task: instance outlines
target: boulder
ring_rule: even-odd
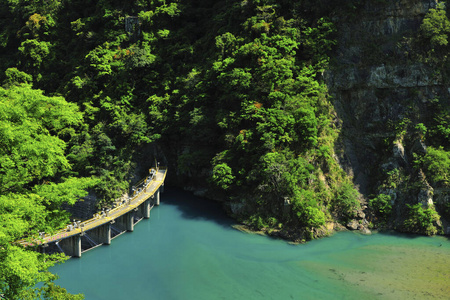
[[[360,225],[358,221],[354,220],[351,220],[346,226],[348,229],[353,230],[358,230],[359,225]]]

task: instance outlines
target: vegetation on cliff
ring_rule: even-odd
[[[442,232],[442,222],[448,222],[450,204],[448,197],[450,166],[450,103],[448,99],[449,69],[448,57],[450,49],[448,45],[448,36],[450,32],[450,21],[445,3],[438,3],[435,8],[428,9],[417,31],[403,38],[398,45],[398,54],[407,65],[422,64],[422,70],[428,70],[432,97],[425,91],[426,87],[411,89],[414,96],[408,96],[409,102],[402,115],[398,116],[396,120],[390,120],[390,128],[386,131],[391,131],[391,136],[388,140],[392,141],[396,154],[402,162],[393,167],[386,167],[376,188],[378,195],[369,201],[377,221],[385,222],[385,226],[404,231],[430,235]]]
[[[122,1],[102,0],[95,3],[86,0],[48,1],[2,0],[0,7],[0,81],[3,87],[0,91],[0,214],[0,289],[8,299],[30,299],[37,292],[31,289],[38,280],[47,283],[39,290],[44,298],[57,299],[66,292],[51,284],[54,276],[44,271],[52,264],[63,259],[26,251],[12,243],[17,239],[44,231],[49,232],[67,224],[69,216],[61,207],[85,196],[87,187],[92,189],[105,205],[128,190],[132,174],[137,166],[134,158],[138,150],[152,143],[158,143],[171,165],[174,183],[208,188],[209,194],[224,201],[236,218],[254,228],[277,232],[298,240],[306,240],[327,234],[327,223],[339,222],[345,224],[360,213],[361,197],[348,174],[343,171],[336,158],[335,147],[341,124],[335,112],[322,75],[329,65],[329,55],[336,43],[336,28],[326,15],[331,12],[355,12],[354,1],[284,1],[262,0],[227,1],[198,0],[190,1]],[[429,145],[428,151],[416,157],[417,165],[433,183],[449,187],[449,112],[445,102],[435,99],[429,109],[438,112],[431,120],[393,125],[422,136]],[[429,52],[416,54],[426,60],[436,52],[446,58],[448,20],[441,6],[424,20],[421,38],[431,40]],[[417,232],[435,233],[436,213],[411,204],[409,218],[404,224]],[[368,203],[375,213],[374,222],[386,223],[394,212],[389,195],[381,193]],[[403,173],[391,170],[382,184],[390,185]]]

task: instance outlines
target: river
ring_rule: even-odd
[[[136,225],[133,233],[126,233],[113,240],[110,246],[102,246],[82,254],[82,259],[71,259],[65,263],[51,268],[52,272],[60,276],[56,283],[66,288],[72,293],[83,293],[87,300],[144,299],[197,299],[306,299],[450,299],[450,240],[444,237],[424,237],[408,235],[378,234],[367,236],[352,232],[343,232],[302,245],[292,245],[284,241],[254,234],[245,233],[232,228],[233,220],[227,217],[216,203],[198,198],[180,190],[169,189],[161,196],[161,206],[153,208],[149,220],[144,220]]]

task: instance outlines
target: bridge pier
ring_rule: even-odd
[[[157,172],[158,176],[156,178],[153,171],[151,179],[147,178],[138,185],[136,197],[128,199],[127,204],[123,203],[111,211],[95,214],[93,218],[82,223],[79,221],[75,224],[67,225],[67,232],[58,232],[57,234],[47,237],[43,237],[43,244],[40,250],[44,252],[53,251],[63,252],[67,255],[73,257],[81,257],[82,251],[88,250],[96,247],[100,244],[110,245],[112,239],[126,231],[130,232],[134,231],[134,224],[138,222],[143,218],[150,219],[150,211],[154,204],[160,206],[161,194],[164,190],[164,181],[166,174],[166,169],[160,170],[158,167]],[[23,239],[20,244],[26,246],[30,243]],[[150,189],[151,194],[146,190],[141,194],[143,186]],[[49,243],[56,243],[48,246],[51,248],[45,249]]]
[[[134,230],[134,211],[129,211],[125,216],[126,226],[126,230],[130,232],[133,232]]]
[[[151,203],[150,199],[148,199],[141,205],[142,213],[142,214],[145,219],[149,219],[150,217]]]
[[[90,236],[96,241],[100,244],[110,245],[111,243],[111,223],[107,223],[105,224],[97,227],[89,231]]]
[[[59,243],[60,246],[66,255],[73,257],[81,257],[82,248],[81,247],[81,234],[77,234],[77,235],[61,240]]]
[[[134,230],[134,217],[135,211],[133,210],[115,219],[115,224],[117,228],[121,231],[126,231],[133,232]]]
[[[46,248],[50,247],[48,246],[50,245],[46,243],[42,245],[39,247],[40,252],[44,254],[46,253]]]
[[[115,219],[115,226],[118,230],[122,232],[122,231],[126,231],[126,224],[125,219],[126,215],[123,215]]]

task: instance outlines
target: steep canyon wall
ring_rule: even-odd
[[[334,54],[332,66],[324,75],[335,105],[341,127],[340,137],[337,152],[341,166],[354,177],[354,181],[361,193],[367,195],[383,193],[391,195],[395,218],[391,220],[395,227],[400,224],[405,213],[405,203],[422,203],[425,207],[437,201],[448,202],[448,190],[432,188],[422,172],[413,167],[414,153],[426,152],[426,141],[422,140],[420,134],[405,129],[432,117],[429,103],[438,97],[448,102],[450,91],[449,87],[435,71],[432,67],[411,58],[407,40],[418,35],[422,21],[429,9],[436,7],[438,1],[430,0],[397,0],[395,1],[367,1],[357,9],[351,17],[335,17],[334,21],[338,28],[338,46]],[[387,187],[382,183],[393,170],[400,170],[404,176],[417,183],[418,187],[405,192],[395,185]],[[445,232],[447,227],[443,219]]]

